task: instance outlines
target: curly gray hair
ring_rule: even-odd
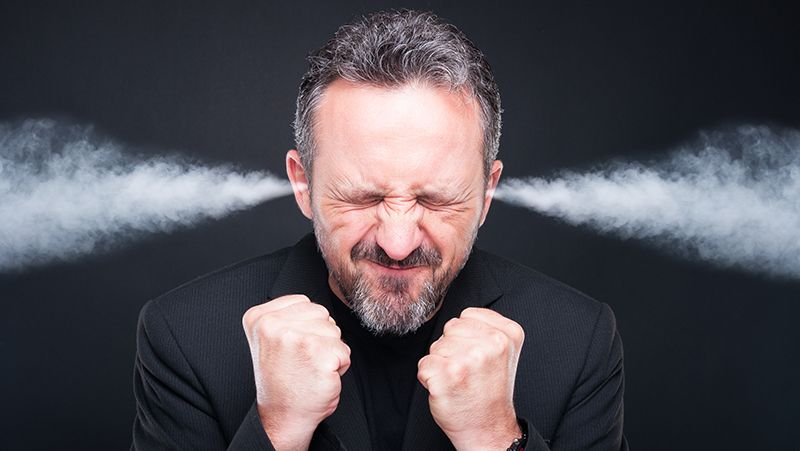
[[[491,69],[482,52],[455,26],[444,22],[433,13],[409,10],[376,12],[339,28],[333,37],[321,48],[308,56],[309,68],[303,78],[299,89],[294,126],[296,145],[305,169],[310,175],[314,153],[314,113],[327,86],[338,79],[384,87],[394,87],[415,81],[422,81],[453,90],[462,90],[476,99],[480,107],[483,125],[484,169],[487,176],[498,152],[501,129],[501,109],[499,92]]]

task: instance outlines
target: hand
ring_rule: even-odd
[[[418,380],[429,391],[429,405],[432,417],[458,450],[475,449],[506,449],[514,439],[521,436],[513,404],[513,394],[516,371],[524,336],[523,328],[517,323],[491,310],[482,308],[466,308],[458,318],[453,318],[445,324],[442,337],[431,345],[429,353],[418,362]]]
[[[307,450],[313,434],[320,422],[332,414],[338,405],[341,388],[341,376],[350,367],[350,349],[341,339],[341,332],[325,307],[311,302],[305,295],[287,295],[251,308],[243,315],[243,325],[251,352],[255,378],[257,407],[263,426],[276,450]]]

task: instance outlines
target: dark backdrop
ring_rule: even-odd
[[[490,58],[502,91],[505,120],[501,152],[506,176],[547,175],[558,168],[580,168],[615,157],[645,159],[693,136],[696,130],[731,123],[751,122],[800,127],[800,37],[797,11],[787,2],[654,3],[558,2],[336,2],[220,2],[216,4],[128,1],[107,1],[93,5],[68,1],[2,3],[0,16],[0,120],[47,116],[93,123],[116,138],[156,154],[174,148],[210,163],[234,162],[245,168],[282,172],[284,151],[292,146],[291,122],[297,85],[305,67],[304,56],[356,14],[387,7],[405,6],[432,9],[461,27]],[[601,236],[497,202],[479,236],[479,245],[544,271],[613,306],[626,348],[626,433],[633,447],[640,450],[797,449],[800,414],[800,328],[800,284],[675,259],[642,243]],[[167,234],[149,236],[117,251],[0,277],[0,342],[2,385],[0,449],[121,449],[128,446],[134,409],[131,387],[136,315],[146,300],[197,275],[225,264],[292,244],[311,228],[287,197],[222,220]]]

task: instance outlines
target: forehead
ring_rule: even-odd
[[[337,80],[327,87],[315,114],[315,132],[316,150],[313,178],[329,181],[343,180],[358,186],[370,185],[387,189],[402,189],[435,186],[461,185],[482,178],[483,162],[483,131],[478,104],[473,98],[457,91],[416,83],[389,88],[366,85]]]

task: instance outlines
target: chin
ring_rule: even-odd
[[[354,311],[360,318],[362,323],[374,333],[379,334],[403,335],[414,331],[424,323],[436,307],[431,282],[425,279],[417,281],[412,281],[404,277],[380,277],[376,279],[367,274],[362,273],[355,286],[352,295],[348,300],[351,304]]]

